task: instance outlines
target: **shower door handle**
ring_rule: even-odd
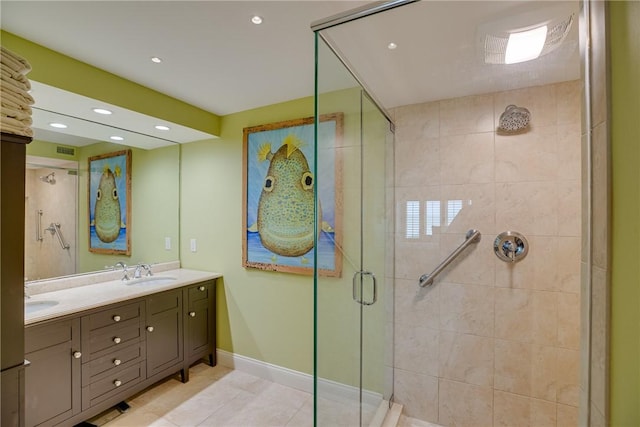
[[[358,271],[354,273],[352,281],[353,291],[353,300],[362,305],[373,305],[377,300],[377,281],[375,276],[373,272],[365,271]],[[372,299],[369,301],[365,300],[363,296],[364,285],[366,280],[366,278],[370,278],[372,285]],[[358,295],[358,287],[360,290],[360,295]],[[360,286],[357,285],[360,283]]]

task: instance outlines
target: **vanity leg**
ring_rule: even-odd
[[[181,382],[185,383],[189,381],[189,369],[187,368],[182,368],[180,372],[181,378]]]
[[[214,360],[213,353],[210,353],[208,356],[208,361],[210,366],[213,367],[214,365]]]
[[[117,410],[121,413],[123,413],[127,412],[130,408],[130,406],[124,401],[122,401],[115,406]]]

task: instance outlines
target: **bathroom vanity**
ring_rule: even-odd
[[[25,320],[25,359],[31,364],[25,371],[25,412],[26,426],[72,426],[88,419],[122,402],[136,393],[167,377],[180,373],[183,382],[188,381],[190,365],[204,358],[211,366],[215,365],[215,284],[219,274],[183,269],[175,269],[128,281],[116,280],[37,294],[27,300]]]

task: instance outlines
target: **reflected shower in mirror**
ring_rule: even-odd
[[[25,280],[36,280],[44,278],[70,275],[76,273],[76,259],[77,245],[76,241],[78,190],[78,165],[76,161],[69,161],[33,156],[27,156],[25,184]],[[59,243],[59,238],[63,239],[64,245]]]

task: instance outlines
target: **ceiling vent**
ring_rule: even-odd
[[[56,147],[56,153],[66,155],[75,156],[75,149],[71,147],[57,146]]]

